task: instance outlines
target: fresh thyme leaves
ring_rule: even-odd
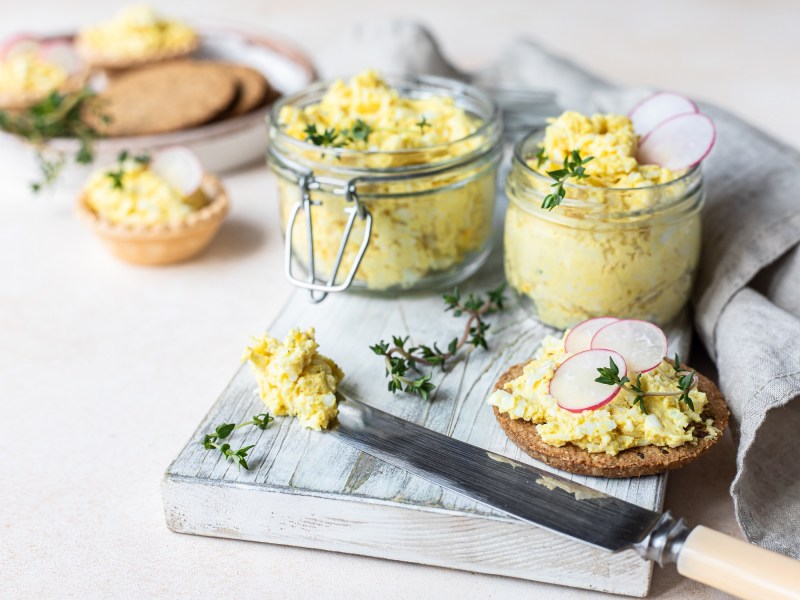
[[[224,423],[216,427],[213,433],[205,435],[202,441],[203,446],[208,450],[217,450],[227,459],[232,461],[247,471],[249,466],[246,460],[249,451],[254,445],[246,446],[236,450],[232,449],[229,443],[220,441],[227,438],[237,429],[247,426],[254,426],[262,430],[266,429],[270,422],[274,420],[268,413],[264,413],[253,416],[251,420],[240,424],[228,423]]]
[[[492,313],[503,309],[505,300],[504,284],[488,292],[485,299],[479,295],[469,294],[466,298],[462,298],[459,288],[455,288],[452,293],[444,294],[445,312],[452,312],[455,317],[468,315],[462,336],[453,338],[447,345],[447,350],[442,350],[435,342],[432,346],[424,345],[406,347],[409,337],[392,336],[392,345],[382,340],[369,348],[377,355],[384,357],[387,378],[389,377],[388,390],[393,393],[400,391],[420,395],[423,399],[428,400],[431,392],[437,387],[431,381],[431,375],[419,372],[419,366],[439,367],[443,370],[465,345],[487,349],[486,334],[491,325],[485,322],[484,317]],[[420,374],[417,378],[408,375],[412,370]]]
[[[125,164],[129,159],[142,166],[146,166],[150,163],[151,159],[150,155],[145,153],[131,156],[128,150],[122,150],[117,157],[117,164],[116,169],[109,170],[105,174],[111,181],[112,188],[118,190],[124,189]]]
[[[430,122],[428,122],[425,115],[423,115],[420,120],[414,125],[420,128],[420,133],[421,135],[425,133],[425,127],[430,127],[432,126]]]
[[[535,157],[537,160],[537,168],[540,168],[542,165],[547,159],[548,158],[545,152],[545,151],[544,147],[541,147],[537,153],[536,152]]]
[[[583,159],[578,150],[572,150],[570,154],[565,158],[562,169],[548,171],[547,174],[556,182],[550,185],[555,188],[554,192],[546,195],[542,203],[541,208],[551,210],[557,206],[563,201],[565,194],[564,183],[570,178],[581,180],[587,177],[584,165],[593,160],[592,156]],[[536,156],[542,163],[544,159],[537,154]]]
[[[345,129],[342,133],[346,141],[361,141],[366,142],[373,130],[368,124],[361,119],[357,119],[350,129]]]
[[[54,138],[73,138],[79,141],[79,147],[73,158],[77,164],[90,164],[94,158],[93,142],[98,135],[83,121],[82,114],[85,101],[95,95],[92,91],[87,88],[68,94],[53,92],[43,100],[21,112],[0,111],[0,129],[21,137],[30,142],[36,149],[36,158],[43,178],[39,181],[31,184],[32,191],[37,192],[54,183],[58,178],[66,164],[66,157],[63,153],[51,151],[47,152],[43,144]]]
[[[323,132],[319,132],[315,124],[309,124],[304,131],[306,135],[305,141],[308,141],[317,146],[340,147],[344,146],[344,141],[339,140],[340,133],[334,128],[326,128]]]
[[[635,384],[626,376],[620,377],[618,367],[612,358],[609,358],[610,366],[596,369],[600,376],[594,380],[599,383],[618,386],[634,393],[634,405],[638,404],[643,413],[648,414],[644,402],[645,397],[679,396],[678,400],[687,404],[692,411],[694,411],[694,405],[688,394],[697,387],[696,372],[682,369],[679,357],[676,353],[672,365],[675,372],[679,377],[677,386],[680,391],[669,391],[647,392],[642,388],[640,372],[637,375]]]
[[[689,394],[696,385],[696,371],[687,372],[681,368],[681,360],[676,352],[672,365],[675,372],[679,377],[678,384],[678,389],[682,392],[678,400],[681,401],[688,405],[691,410],[694,411],[694,406]]]

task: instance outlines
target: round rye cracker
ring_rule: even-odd
[[[230,109],[230,116],[242,115],[263,105],[266,99],[272,95],[272,88],[265,76],[256,69],[244,65],[225,62],[214,62],[219,68],[230,73],[235,77],[239,87],[237,99]]]
[[[238,83],[234,74],[205,62],[195,61],[175,61],[142,68],[113,78],[106,89],[88,103],[83,113],[84,121],[101,135],[114,137],[156,134],[186,129],[207,123],[226,111],[236,100],[238,93]]]
[[[535,424],[521,419],[513,419],[493,406],[496,419],[507,436],[520,448],[530,456],[551,466],[577,474],[617,478],[651,475],[678,468],[693,461],[704,454],[721,438],[728,421],[729,411],[721,393],[714,383],[698,373],[698,388],[708,396],[708,402],[702,414],[703,419],[712,418],[714,426],[721,432],[716,438],[707,435],[705,424],[695,424],[695,441],[673,448],[651,445],[626,449],[614,456],[603,453],[591,453],[570,443],[557,447],[545,443],[537,432]],[[523,372],[524,364],[519,364],[512,367],[499,378],[494,389],[503,390],[505,384],[520,376]]]

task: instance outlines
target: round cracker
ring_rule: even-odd
[[[713,419],[713,424],[720,432],[716,438],[706,435],[705,424],[695,424],[695,434],[697,441],[673,448],[651,445],[627,449],[614,456],[604,453],[591,453],[570,443],[557,447],[545,443],[537,432],[535,424],[521,419],[513,419],[493,406],[496,419],[507,436],[528,455],[551,466],[577,474],[617,478],[651,475],[678,468],[695,460],[704,454],[721,438],[729,417],[729,411],[721,393],[715,384],[703,375],[697,374],[699,390],[707,394],[708,402],[701,416]],[[495,390],[504,390],[504,385],[523,374],[524,363],[512,367],[501,376],[495,385]]]
[[[165,133],[195,127],[209,122],[227,110],[235,100],[238,88],[237,79],[233,74],[199,61],[175,61],[138,69],[112,79],[106,89],[89,103],[83,113],[84,121],[100,134],[108,136],[132,136]]]
[[[224,70],[233,74],[237,81],[239,87],[237,99],[230,111],[230,116],[235,116],[247,113],[261,106],[271,91],[271,87],[267,79],[260,71],[245,65],[223,62],[213,63]]]

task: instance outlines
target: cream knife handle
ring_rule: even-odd
[[[769,551],[702,526],[697,526],[689,534],[683,544],[677,559],[677,571],[684,576],[746,600],[800,600],[800,562],[780,554]]]

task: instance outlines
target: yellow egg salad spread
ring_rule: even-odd
[[[312,170],[315,176],[334,176],[344,186],[348,180],[356,180],[359,199],[372,216],[372,230],[369,246],[356,276],[357,285],[377,290],[414,287],[429,277],[461,269],[473,258],[488,249],[495,189],[496,166],[499,155],[490,136],[476,135],[484,121],[460,106],[453,97],[442,93],[410,95],[393,87],[374,71],[367,70],[347,81],[337,80],[320,94],[318,101],[305,105],[286,103],[279,109],[278,122],[279,132],[295,141],[295,148],[286,148],[286,156]],[[322,188],[311,193],[317,203],[312,212],[316,269],[328,274],[336,258],[348,217],[347,208],[353,206],[340,194]],[[285,226],[291,210],[301,197],[296,178],[279,176],[281,210]],[[349,271],[365,231],[365,221],[357,219],[344,255],[341,273]],[[293,249],[304,264],[308,263],[308,238],[306,226],[295,227]],[[283,152],[280,140],[272,150]],[[372,177],[384,177],[380,182],[368,181]]]
[[[0,60],[0,95],[12,97],[17,96],[25,97],[34,96],[43,97],[66,84],[69,78],[69,73],[62,67],[40,57],[36,51],[16,54]]]
[[[675,396],[648,396],[643,400],[647,414],[634,401],[634,393],[624,387],[612,401],[598,409],[571,412],[560,407],[554,397],[549,394],[550,383],[558,366],[570,356],[564,349],[565,337],[548,336],[544,339],[533,360],[525,366],[523,375],[505,385],[505,390],[493,391],[487,402],[513,419],[522,419],[536,425],[536,430],[545,443],[558,447],[569,443],[593,453],[604,452],[612,456],[628,448],[651,445],[675,447],[694,441],[694,429],[696,424],[703,424],[708,435],[715,437],[720,433],[713,425],[713,419],[702,420],[701,414],[707,402],[706,394],[696,389],[689,392],[693,408],[682,402]],[[640,386],[646,392],[675,391],[678,378],[670,364],[662,362],[658,367],[641,375]],[[636,381],[636,374],[628,373],[629,377]]]
[[[130,59],[136,60],[140,59],[157,58],[162,55],[172,55],[193,49],[197,44],[199,38],[193,29],[180,22],[163,18],[147,5],[133,5],[120,10],[113,19],[84,29],[80,32],[76,43],[81,50],[90,55],[95,54],[107,58]]]
[[[244,359],[250,362],[259,386],[261,399],[272,414],[278,416],[288,415],[295,416],[304,427],[317,430],[326,429],[337,415],[336,389],[344,374],[332,360],[318,353],[318,344],[315,339],[315,330],[311,328],[305,331],[294,329],[289,332],[283,342],[268,336],[255,339],[253,345],[245,350]]]
[[[95,171],[83,188],[83,197],[87,206],[102,219],[113,224],[140,226],[149,226],[181,223],[191,214],[209,203],[208,199],[201,190],[187,197],[157,174],[149,169],[147,157],[127,157],[112,166]]]
[[[529,299],[541,321],[562,329],[589,318],[603,315],[641,319],[665,325],[683,308],[689,297],[699,256],[701,236],[699,211],[703,201],[702,176],[698,168],[687,173],[672,172],[657,165],[639,164],[636,158],[638,138],[628,117],[610,114],[589,116],[567,111],[548,125],[543,135],[532,135],[519,143],[506,188],[510,201],[505,224],[505,268],[508,281],[523,297]],[[550,209],[542,206],[557,189],[556,176],[576,154],[585,161],[583,178],[569,177],[564,180],[564,199]]]

